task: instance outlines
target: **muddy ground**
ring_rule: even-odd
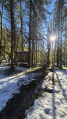
[[[21,86],[20,91],[20,93],[14,95],[14,97],[7,102],[5,109],[0,112],[0,119],[24,119],[25,115],[25,110],[29,108],[29,106],[33,105],[34,100],[39,96],[39,93],[38,93],[40,89],[40,86],[44,78],[47,74],[46,70],[46,66],[43,66],[43,67],[35,71],[31,72],[28,73],[38,73],[41,75],[37,75],[35,78],[34,76],[35,80],[36,81],[33,81],[29,84],[25,86]]]

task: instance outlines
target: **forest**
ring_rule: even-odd
[[[53,119],[60,119],[62,116],[62,119],[66,119],[67,117],[67,107],[66,109],[67,101],[67,80],[66,82],[67,76],[67,0],[0,0],[0,119]],[[52,106],[50,106],[51,104],[52,102]],[[63,104],[64,106],[61,105]],[[59,109],[58,107],[59,104]]]
[[[66,50],[67,41],[66,43],[67,37],[66,35],[67,31],[67,11],[66,2],[63,0],[60,1],[62,2],[56,1],[53,4],[53,8],[52,8],[49,9],[51,2],[51,0],[39,1],[38,0],[32,1],[26,0],[28,1],[20,0],[10,1],[6,0],[6,2],[3,0],[1,0],[0,7],[1,7],[0,24],[0,63],[2,63],[5,59],[5,62],[8,62],[11,67],[14,67],[17,63],[18,62],[22,62],[22,58],[17,58],[23,51],[27,51],[29,56],[28,57],[27,61],[29,62],[29,67],[38,64],[46,64],[50,65],[52,60],[50,56],[53,55],[52,58],[53,56],[53,64],[55,64],[60,67],[63,65],[66,66],[67,64],[67,48]],[[51,37],[51,36],[55,36],[55,40],[52,44]],[[17,53],[20,52],[19,54]],[[50,6],[52,7],[52,5]],[[52,45],[53,43],[53,47]],[[53,54],[52,53],[53,51]]]

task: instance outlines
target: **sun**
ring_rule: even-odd
[[[57,36],[53,35],[49,37],[51,38],[50,39],[52,42],[55,41],[56,37]]]

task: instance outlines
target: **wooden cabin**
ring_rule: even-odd
[[[16,56],[17,64],[21,66],[28,66],[29,58],[28,59],[29,55],[29,51],[23,51],[19,52],[16,52]]]

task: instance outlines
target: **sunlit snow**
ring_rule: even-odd
[[[57,81],[57,84],[53,86],[53,85],[49,88],[52,88],[54,91],[54,93],[50,93],[44,92],[46,93],[42,94],[42,96],[37,99],[35,99],[33,106],[31,106],[27,111],[26,109],[26,113],[25,111],[26,115],[25,119],[67,119],[67,71],[62,70],[58,70],[56,71],[54,76]]]
[[[0,67],[0,111],[6,106],[6,102],[8,102],[8,100],[12,98],[15,93],[19,93],[19,89],[22,84],[25,85],[29,84],[32,80],[36,80],[34,78],[35,74],[33,73],[29,74],[21,73],[17,75],[13,76],[12,74],[12,76],[8,76],[4,74],[4,71],[8,69],[10,67]],[[27,68],[17,67],[16,69],[18,70],[27,71],[29,70]]]

